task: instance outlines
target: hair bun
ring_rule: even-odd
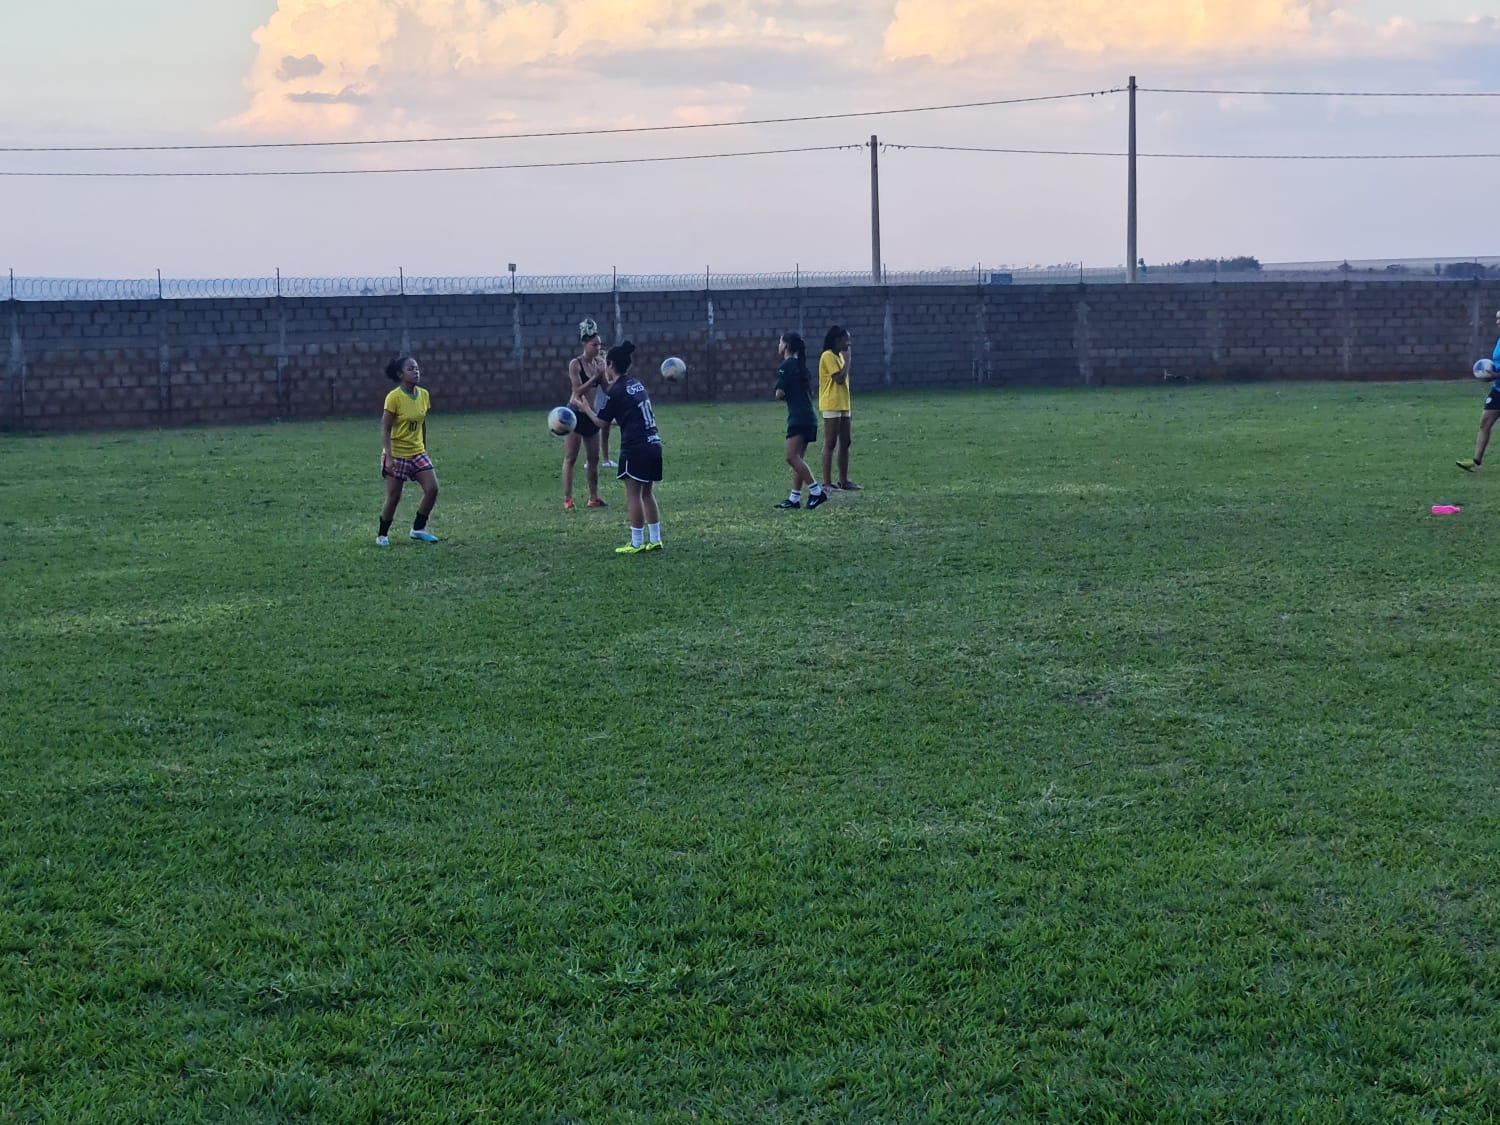
[[[590,318],[584,318],[578,325],[580,341],[585,340],[598,334],[598,330],[596,322]]]

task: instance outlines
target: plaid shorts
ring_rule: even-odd
[[[433,470],[434,466],[428,455],[424,452],[410,458],[392,458],[392,468],[388,470],[383,468],[382,475],[404,481],[416,481],[420,473]]]

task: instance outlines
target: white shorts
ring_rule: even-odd
[[[822,417],[826,420],[830,420],[851,417],[851,411],[847,410],[826,410],[822,412]]]

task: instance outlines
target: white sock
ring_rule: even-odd
[[[817,495],[821,493],[822,489],[821,485],[814,479],[810,485],[809,492],[810,495]]]
[[[800,502],[801,496],[800,488],[797,490],[792,490],[789,495],[788,499],[792,502]]]
[[[642,546],[644,533],[643,528],[632,526],[630,530],[631,534],[632,545],[636,547]]]
[[[649,524],[649,533],[651,542],[661,542],[661,527],[659,522]]]

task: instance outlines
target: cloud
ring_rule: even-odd
[[[1274,64],[1287,58],[1318,59],[1432,56],[1471,37],[1491,33],[1496,22],[1491,16],[1443,17],[1433,0],[1410,0],[1410,14],[1385,14],[1368,0],[1082,0],[896,0],[884,38],[884,57],[890,61],[923,59],[942,64],[1050,53],[1079,60],[1127,54],[1155,63],[1185,63],[1231,58],[1237,63],[1258,62]]]
[[[892,59],[927,57],[943,63],[979,56],[1012,54],[1039,44],[1087,54],[1119,49],[1177,53],[1245,50],[1285,43],[1308,33],[1321,6],[1318,0],[1134,0],[1128,4],[1114,0],[898,0],[885,39],[885,53]]]
[[[896,0],[884,38],[884,57],[889,61],[925,60],[939,64],[1031,56],[1095,61],[1125,54],[1154,64],[1189,65],[1231,58],[1235,63],[1276,65],[1290,59],[1436,57],[1475,38],[1492,36],[1499,22],[1493,16],[1443,17],[1435,6],[1411,0],[1410,14],[1384,16],[1366,0],[1071,0]]]
[[[347,86],[337,93],[315,92],[306,92],[288,93],[285,98],[291,103],[328,105],[364,105],[370,102],[370,97]]]
[[[225,125],[233,131],[302,136],[401,136],[481,130],[497,123],[523,120],[560,128],[746,115],[921,100],[898,92],[916,87],[938,99],[972,85],[977,70],[1016,89],[1066,74],[1090,83],[1136,71],[1138,60],[1153,73],[1273,67],[1315,59],[1323,67],[1347,59],[1439,59],[1470,40],[1495,40],[1493,19],[1438,20],[1412,0],[1411,16],[1376,19],[1372,0],[701,0],[277,0],[275,12],[253,35],[258,51],[247,79],[248,107]]]
[[[505,102],[536,96],[538,86],[560,100],[611,100],[601,89],[619,74],[642,72],[635,56],[652,54],[663,61],[650,77],[655,87],[696,86],[695,98],[702,100],[702,68],[693,64],[707,54],[739,51],[758,56],[793,48],[828,52],[845,42],[842,35],[821,34],[806,16],[826,13],[824,0],[542,0],[279,0],[275,13],[252,36],[259,49],[247,82],[251,104],[228,125],[248,131],[344,131],[364,120],[411,121],[413,107],[447,105],[481,121],[504,115]],[[722,77],[732,90],[750,76],[743,67]],[[322,93],[300,89],[301,79],[318,76]]]
[[[323,72],[324,66],[315,54],[299,56],[283,56],[275,77],[280,81],[286,82],[302,78],[315,77]]]

